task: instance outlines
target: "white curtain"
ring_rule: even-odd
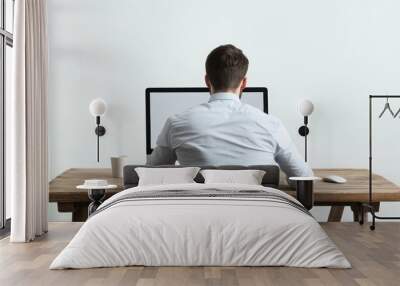
[[[47,218],[48,195],[47,144],[47,71],[48,62],[46,0],[15,0],[14,39],[14,54],[13,91],[10,102],[11,110],[7,114],[10,128],[7,134],[10,138],[9,155],[11,198],[11,234],[10,241],[15,242],[25,242],[30,241],[46,232],[48,227]]]

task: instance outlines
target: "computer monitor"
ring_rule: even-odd
[[[147,88],[145,97],[146,111],[146,151],[149,156],[156,145],[156,140],[164,125],[169,116],[180,113],[191,107],[207,102],[210,96],[208,88],[202,88],[196,87],[192,88],[184,87],[179,88]],[[242,102],[249,104],[267,113],[268,113],[268,90],[264,87],[249,87],[244,90],[241,98]]]

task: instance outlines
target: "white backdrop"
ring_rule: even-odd
[[[124,0],[115,1],[101,0],[48,0],[50,56],[49,114],[50,178],[68,168],[79,167],[109,166],[109,156],[127,154],[131,163],[143,163],[145,159],[145,124],[144,89],[150,86],[199,86],[203,84],[205,58],[211,49],[221,44],[232,43],[243,49],[250,61],[248,77],[250,86],[265,86],[269,88],[270,112],[283,120],[299,148],[303,146],[297,130],[302,120],[296,109],[300,99],[309,97],[315,104],[315,110],[310,119],[310,161],[313,167],[345,167],[368,168],[368,93],[400,93],[400,39],[398,35],[400,2],[395,0],[359,0],[325,1],[318,0],[246,1],[148,0],[144,1]],[[386,147],[382,144],[384,159],[375,170],[400,184],[396,161],[400,158],[400,151],[396,148],[400,134],[391,128],[386,131],[384,126],[380,131],[391,140]],[[109,104],[109,109],[103,121],[108,133],[101,139],[101,163],[96,163],[94,120],[88,112],[89,101],[102,96]],[[392,215],[400,212],[399,204],[383,204],[383,214]],[[315,208],[314,213],[320,219],[326,219],[327,208]],[[50,217],[54,219],[68,218],[56,215],[52,204]],[[345,219],[352,219],[347,209]]]

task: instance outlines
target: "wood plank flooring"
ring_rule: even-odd
[[[296,285],[359,285],[363,286],[378,285],[400,285],[400,223],[384,222],[378,222],[376,231],[372,232],[365,226],[360,226],[355,223],[327,223],[322,226],[351,262],[354,268],[348,270],[334,269],[312,269],[277,267],[134,267],[91,269],[85,270],[48,270],[48,266],[54,258],[66,245],[80,227],[82,223],[50,223],[50,230],[48,234],[32,243],[26,244],[10,244],[7,238],[0,241],[0,286],[35,285],[69,286],[80,285],[104,285],[169,286],[192,285],[206,286],[221,285],[231,286]]]

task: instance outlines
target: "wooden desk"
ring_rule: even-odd
[[[361,208],[361,204],[368,201],[368,170],[360,169],[315,169],[315,175],[321,177],[333,174],[341,176],[347,179],[347,183],[343,184],[335,184],[318,181],[314,184],[315,202],[315,206],[332,206],[329,216],[328,221],[340,221],[342,217],[344,206],[350,206],[354,214],[354,220],[358,221],[361,215],[366,216]],[[76,189],[76,186],[82,183],[85,179],[96,178],[100,179],[103,178],[108,180],[110,184],[116,184],[119,188],[106,191],[106,198],[122,190],[122,178],[111,178],[111,169],[78,169],[74,168],[66,171],[51,181],[50,185],[49,202],[57,202],[59,212],[72,212],[73,216],[73,221],[85,221],[87,217],[87,208],[89,204],[89,199],[86,191]],[[380,202],[385,201],[400,201],[400,188],[380,175],[373,175],[374,185],[373,202],[378,211]],[[294,196],[295,196],[295,191],[289,188],[282,175],[280,189]]]
[[[111,169],[91,169],[73,168],[67,170],[52,180],[49,185],[49,202],[57,202],[57,207],[59,212],[72,212],[72,221],[75,222],[85,221],[88,216],[88,206],[90,202],[87,191],[85,190],[80,190],[76,189],[76,186],[82,184],[85,179],[105,179],[110,183],[119,186],[115,189],[106,190],[106,199],[123,190],[122,178],[113,178],[111,174]]]
[[[353,212],[354,221],[359,221],[362,215],[366,222],[366,212],[362,210],[362,203],[368,202],[368,184],[369,178],[367,169],[314,169],[315,176],[324,177],[330,175],[338,175],[347,179],[346,184],[334,184],[321,181],[316,181],[314,186],[315,202],[315,206],[332,206],[328,219],[329,222],[341,221],[343,211],[345,206],[350,206]],[[400,201],[400,188],[390,181],[379,175],[373,174],[373,193],[372,200],[376,210],[378,211],[380,206],[380,202],[387,201]],[[281,184],[280,189],[294,196],[295,192],[288,187],[281,177]]]

